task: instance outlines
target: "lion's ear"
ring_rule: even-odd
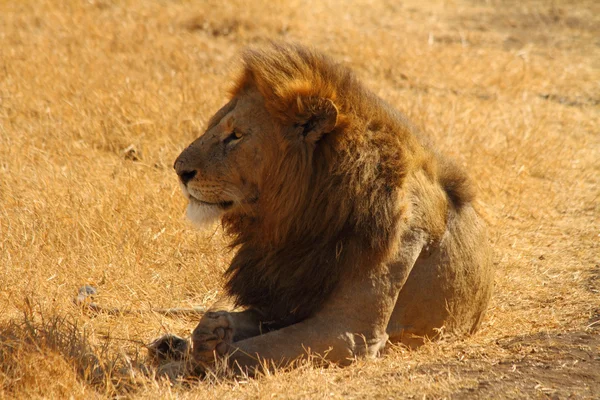
[[[302,97],[298,96],[295,107],[295,125],[300,133],[308,143],[315,143],[321,139],[323,135],[332,131],[336,127],[338,120],[338,109],[332,100],[324,98],[314,97]]]

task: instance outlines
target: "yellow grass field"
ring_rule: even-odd
[[[143,0],[0,0],[0,398],[270,398],[600,398],[600,2],[594,0],[484,1],[467,0],[243,1]],[[496,272],[495,293],[481,331],[466,340],[432,342],[415,351],[393,346],[381,359],[357,362],[348,368],[305,366],[252,379],[210,376],[205,380],[175,383],[156,378],[148,367],[144,344],[167,332],[188,336],[198,318],[171,318],[153,313],[138,315],[88,315],[72,302],[80,285],[91,284],[99,289],[98,302],[106,306],[148,310],[155,307],[208,305],[221,289],[222,275],[231,256],[220,228],[199,233],[184,218],[185,201],[171,165],[181,150],[202,132],[207,119],[224,103],[241,48],[272,39],[290,40],[312,45],[352,67],[367,86],[406,114],[434,140],[440,149],[468,169],[478,189],[477,209],[490,226]]]

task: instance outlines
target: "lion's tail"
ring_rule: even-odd
[[[464,170],[451,161],[446,159],[441,160],[439,172],[439,180],[454,207],[458,209],[464,205],[473,201],[475,196],[475,189],[473,184]]]

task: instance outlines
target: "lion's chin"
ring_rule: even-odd
[[[190,197],[186,212],[187,217],[197,228],[204,229],[210,227],[219,221],[220,217],[224,214],[225,210],[217,204],[207,204],[196,201]]]

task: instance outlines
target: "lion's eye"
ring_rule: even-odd
[[[226,145],[231,142],[234,141],[241,139],[243,135],[241,134],[243,133],[234,130],[233,132],[224,139],[223,143]]]

